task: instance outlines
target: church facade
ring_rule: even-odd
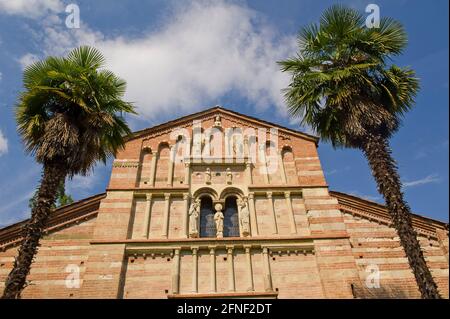
[[[215,107],[135,133],[127,139],[126,146],[114,160],[110,180],[105,192],[55,210],[52,215],[21,298],[421,298],[414,277],[385,207],[354,196],[329,190],[321,166],[317,151],[318,138],[219,107]],[[413,214],[413,223],[429,266],[442,295],[448,299],[449,259],[448,224]],[[0,229],[0,292],[11,268],[21,239],[20,229],[25,221]]]

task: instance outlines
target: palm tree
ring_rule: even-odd
[[[288,72],[291,76],[291,82],[284,92],[287,105],[292,116],[302,118],[302,123],[310,126],[320,135],[323,140],[331,142],[334,148],[343,147],[360,149],[367,159],[380,192],[384,197],[395,228],[398,234],[419,288],[422,298],[440,298],[437,287],[427,266],[415,231],[412,226],[410,208],[404,200],[396,164],[391,154],[389,139],[400,127],[403,115],[413,107],[415,97],[419,89],[419,83],[413,70],[396,66],[388,63],[392,57],[400,54],[407,43],[407,36],[401,24],[390,18],[382,18],[378,28],[368,28],[364,26],[364,17],[355,10],[335,4],[321,15],[320,24],[313,24],[303,27],[298,34],[299,52],[296,57],[279,62],[283,72]]]
[[[52,205],[51,209],[59,208],[66,205],[73,203],[74,201],[71,195],[67,194],[65,191],[65,181],[62,181],[58,187],[55,199],[55,201],[54,205]],[[38,187],[33,195],[33,196],[29,201],[29,208],[32,209],[36,205],[39,192],[39,188]]]
[[[19,298],[26,284],[26,278],[38,249],[40,239],[56,198],[58,189],[67,177],[71,178],[76,174],[86,175],[91,171],[95,163],[100,160],[104,162],[124,146],[124,135],[129,134],[130,130],[122,115],[126,113],[135,113],[132,105],[122,100],[126,86],[125,82],[103,67],[105,59],[98,50],[88,47],[81,47],[73,50],[65,57],[49,57],[43,61],[34,63],[25,69],[23,79],[25,89],[20,95],[16,110],[16,116],[18,131],[22,138],[27,152],[35,156],[36,160],[44,166],[36,202],[31,212],[31,217],[23,229],[23,239],[12,269],[6,281],[2,298]]]

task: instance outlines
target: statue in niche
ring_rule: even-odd
[[[214,127],[220,127],[222,126],[221,121],[221,119],[219,115],[218,114],[215,118]]]
[[[214,220],[216,225],[216,237],[219,238],[223,238],[223,230],[224,226],[223,219],[224,221],[224,216],[222,212],[222,205],[220,204],[216,204],[215,206],[216,212],[214,216]]]
[[[198,231],[198,222],[200,214],[200,201],[201,200],[197,199],[196,200],[192,202],[189,211],[189,233],[190,237],[194,238],[198,237],[199,232]]]
[[[211,172],[210,168],[207,168],[205,172],[205,183],[207,184],[211,184]]]
[[[230,168],[227,168],[226,171],[226,180],[227,184],[232,184],[232,180],[233,176]]]
[[[247,206],[247,202],[246,198],[243,200],[238,200],[238,204],[240,208],[240,224],[243,236],[248,236],[250,233],[250,225],[249,216],[250,218],[249,211]]]

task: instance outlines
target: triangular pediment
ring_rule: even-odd
[[[314,142],[317,146],[319,139],[318,137],[311,135],[276,124],[247,115],[219,106],[217,106],[176,119],[145,129],[133,133],[127,137],[127,141],[153,134],[172,130],[174,128],[192,125],[192,122],[198,120],[204,120],[213,118],[218,115],[223,118],[230,118],[239,125],[240,124],[244,126],[253,126],[255,129],[260,128],[265,128],[267,129],[274,128],[278,129],[279,134],[284,135],[294,136]]]

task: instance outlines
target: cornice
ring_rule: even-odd
[[[125,138],[126,141],[130,141],[142,137],[146,140],[172,132],[173,128],[185,128],[191,125],[191,121],[196,120],[208,120],[219,114],[227,119],[240,125],[245,125],[247,126],[253,124],[255,129],[260,127],[264,127],[268,129],[274,127],[278,128],[280,137],[284,139],[289,139],[289,136],[294,135],[313,142],[318,146],[319,139],[318,137],[298,131],[273,123],[227,109],[220,106],[216,106],[211,108],[173,120],[142,130],[134,132]]]
[[[45,226],[44,235],[54,231],[77,224],[83,221],[88,220],[96,216],[102,199],[106,197],[106,193],[95,195],[82,200],[57,209],[52,212],[46,227]],[[0,251],[19,244],[22,238],[22,230],[28,219],[6,227],[0,230]]]
[[[373,221],[392,227],[391,218],[386,207],[386,206],[344,193],[334,191],[330,191],[330,195],[337,199],[341,210],[344,212],[359,216],[367,219]],[[448,232],[448,224],[422,216],[416,214],[412,214],[412,223],[414,228],[418,233],[418,234],[429,238],[438,239],[437,230],[443,230]]]

